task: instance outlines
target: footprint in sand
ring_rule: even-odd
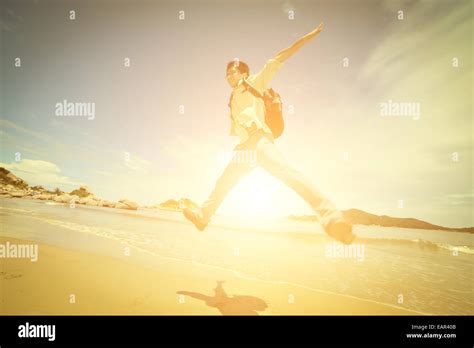
[[[0,278],[5,279],[10,279],[19,278],[23,276],[21,273],[14,273],[4,272],[0,272]]]

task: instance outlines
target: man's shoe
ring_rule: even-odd
[[[185,217],[195,225],[198,230],[203,231],[206,227],[208,223],[204,218],[202,215],[201,209],[197,208],[193,209],[189,208],[184,208],[183,213]]]
[[[351,244],[355,240],[356,236],[352,231],[352,225],[341,220],[337,220],[329,224],[325,229],[328,234],[329,235],[344,244]]]

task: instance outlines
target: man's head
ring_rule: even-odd
[[[249,68],[247,64],[241,61],[237,60],[233,60],[227,64],[226,73],[226,77],[229,84],[232,88],[235,88],[240,80],[243,78],[247,78],[249,75]]]

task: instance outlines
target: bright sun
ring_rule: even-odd
[[[220,212],[224,215],[256,217],[275,217],[285,215],[289,215],[292,211],[291,203],[299,197],[293,197],[288,200],[288,189],[278,180],[258,167],[241,180],[237,186],[229,193],[222,205]],[[294,193],[289,192],[292,196]]]

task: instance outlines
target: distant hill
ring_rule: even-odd
[[[353,224],[368,225],[374,225],[386,227],[413,228],[414,229],[441,230],[450,231],[474,233],[474,227],[458,228],[452,228],[436,225],[420,220],[413,218],[399,218],[382,215],[377,215],[356,209],[350,209],[342,212],[345,220]],[[293,220],[312,221],[317,220],[317,217],[313,215],[293,216],[288,217]]]

